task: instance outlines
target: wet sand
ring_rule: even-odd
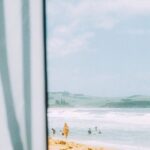
[[[78,142],[66,140],[62,140],[49,138],[48,142],[49,146],[49,149],[47,150],[115,150],[111,148],[111,149],[106,147],[102,147],[90,146],[87,144],[88,145],[78,143]]]

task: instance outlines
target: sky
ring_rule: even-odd
[[[46,13],[47,21],[47,47],[48,79],[49,91],[68,91],[72,93],[81,93],[93,96],[107,96],[109,97],[139,95],[150,95],[150,0],[47,0],[47,9]]]

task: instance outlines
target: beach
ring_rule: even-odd
[[[57,139],[49,138],[48,142],[49,146],[48,150],[115,150],[113,149],[108,148],[104,147],[106,148],[99,146],[101,147],[91,146],[87,144],[87,145],[85,144],[81,144],[77,142],[66,140],[61,140]]]
[[[150,119],[149,121],[150,113],[150,108],[138,109],[128,109],[100,108],[50,108],[48,112],[49,124],[49,137],[53,137],[54,139],[58,139],[63,141],[65,139],[62,135],[60,131],[61,131],[66,121],[70,130],[69,135],[66,142],[72,142],[81,144],[86,145],[103,148],[111,148],[119,150],[149,150],[150,145],[149,140],[150,142],[150,133],[149,135],[150,127]],[[52,129],[53,127],[56,131],[55,135],[53,136]],[[88,133],[89,128],[92,130],[91,134]],[[59,145],[54,144],[53,147],[57,147]],[[102,132],[99,135],[99,129]],[[95,127],[98,127],[96,132]]]

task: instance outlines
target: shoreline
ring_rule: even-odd
[[[48,150],[115,150],[115,149],[102,146],[95,146],[86,144],[82,144],[79,142],[67,140],[57,139],[53,138],[49,138],[48,141]]]

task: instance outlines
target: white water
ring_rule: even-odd
[[[150,148],[150,109],[145,108],[143,109],[116,109],[108,108],[110,109],[102,108],[50,108],[48,111],[49,125],[49,129],[54,128],[58,131],[56,136],[60,138],[61,136],[59,132],[62,129],[64,122],[68,122],[71,132],[69,138],[72,139],[77,140],[83,143],[88,143],[94,145],[106,145],[112,147],[118,147],[122,150],[149,150]],[[101,130],[102,134],[97,134],[99,133],[94,130],[95,125],[96,126]],[[93,130],[92,135],[88,135],[87,131],[90,127]]]

